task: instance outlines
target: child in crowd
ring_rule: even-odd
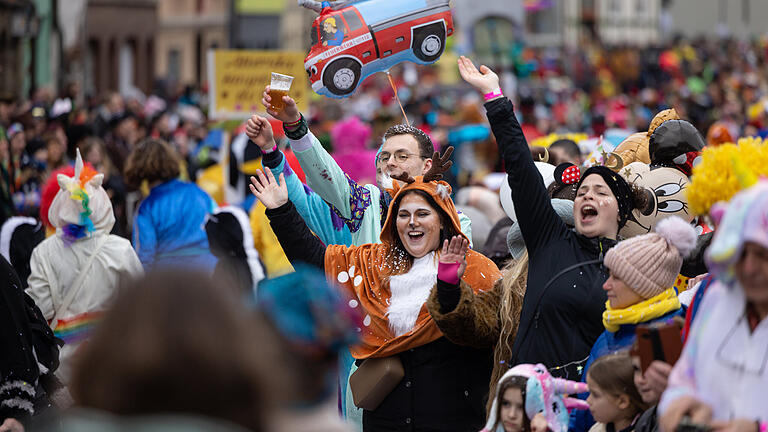
[[[647,407],[634,384],[634,371],[630,357],[624,353],[603,356],[594,363],[587,374],[587,383],[590,394],[587,400],[591,414],[597,422],[591,427],[590,432],[634,432],[637,420]]]
[[[587,405],[582,401],[562,396],[587,391],[585,384],[552,377],[543,365],[520,364],[514,367],[502,376],[496,389],[496,394],[487,423],[481,432],[566,432],[568,427],[568,408],[587,409]]]
[[[634,371],[634,383],[644,403],[650,406],[639,418],[635,426],[635,432],[656,432],[659,430],[657,410],[657,406],[666,387],[669,374],[672,368],[670,364],[659,361],[653,361],[645,371],[641,370],[640,357],[632,354],[632,363]]]

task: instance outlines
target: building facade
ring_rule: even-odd
[[[642,47],[660,42],[661,0],[594,0],[597,33],[603,43],[609,45],[630,45]]]
[[[55,92],[57,88],[60,66],[60,37],[56,15],[58,0],[0,0],[0,96],[7,97],[26,98],[35,89],[46,87]]]
[[[79,61],[78,51],[84,51],[84,72],[85,92],[91,94],[102,94],[108,91],[116,90],[124,94],[136,89],[146,94],[152,90],[154,71],[155,38],[157,31],[157,0],[134,0],[130,1],[112,0],[88,0],[85,12],[84,50],[75,50],[74,61]]]
[[[207,53],[209,49],[225,48],[229,47],[229,0],[161,0],[158,6],[158,30],[155,57],[155,75],[159,78],[165,78],[177,83],[186,84],[204,83],[207,79]]]
[[[765,35],[768,31],[768,0],[668,0],[665,18],[662,26],[665,36],[671,36],[679,34],[689,37],[695,37],[705,35],[728,35],[743,39]]]

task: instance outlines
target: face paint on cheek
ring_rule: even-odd
[[[611,205],[612,201],[607,199],[600,199],[602,200],[598,200],[598,206],[601,207],[607,207]]]

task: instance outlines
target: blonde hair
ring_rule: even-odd
[[[497,344],[494,354],[494,367],[491,379],[490,395],[495,394],[497,383],[508,369],[497,365],[504,364],[512,358],[512,349],[519,324],[523,300],[527,285],[529,257],[526,250],[519,258],[508,261],[502,270],[501,291],[501,296],[499,308],[499,314],[501,327]],[[490,412],[494,398],[490,398],[485,411]]]

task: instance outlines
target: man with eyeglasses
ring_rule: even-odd
[[[317,139],[309,130],[305,119],[290,96],[283,96],[285,108],[278,112],[271,108],[268,85],[263,94],[262,102],[271,116],[282,121],[286,136],[290,139],[291,147],[305,173],[308,187],[329,204],[332,210],[351,232],[352,244],[357,245],[380,242],[379,237],[391,198],[385,190],[392,187],[392,178],[405,172],[414,177],[422,175],[428,171],[432,165],[433,145],[428,135],[415,127],[404,125],[396,125],[388,128],[383,137],[383,143],[376,157],[377,185],[359,185],[345,173],[325,150]],[[259,132],[269,127],[268,122],[254,115],[246,124],[246,133],[265,153],[262,163],[278,177],[284,158],[274,145],[274,141],[258,139]],[[459,213],[462,231],[471,239],[470,220],[465,214]],[[331,238],[325,238],[311,227],[325,244],[340,244]],[[289,199],[306,199],[292,192],[289,186]],[[312,213],[307,210],[305,215],[300,208],[299,213],[307,222]]]

